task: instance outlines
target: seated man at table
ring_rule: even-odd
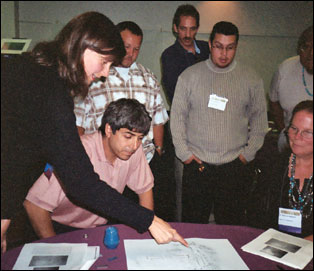
[[[142,139],[148,132],[150,128],[151,118],[143,105],[134,99],[121,99],[109,104],[103,116],[101,126],[98,131],[92,134],[81,136],[81,140],[90,159],[96,173],[99,174],[101,180],[105,181],[111,186],[121,193],[122,193],[126,185],[138,194],[140,204],[149,209],[153,210],[153,197],[152,188],[154,184],[154,179],[142,148]],[[56,176],[52,174],[49,179],[45,174],[42,174],[29,191],[25,201],[24,205],[34,229],[39,238],[47,238],[63,232],[79,228],[91,228],[108,223],[106,219],[90,212],[73,204],[66,196]]]

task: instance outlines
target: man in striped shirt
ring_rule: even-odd
[[[183,183],[183,207],[182,214],[184,222],[207,223],[213,205],[216,224],[245,224],[245,200],[246,192],[251,183],[252,162],[256,153],[262,147],[267,128],[267,109],[262,79],[251,69],[234,60],[237,48],[239,35],[237,27],[233,24],[228,22],[219,22],[214,27],[210,37],[209,46],[211,50],[210,58],[186,69],[180,76],[177,83],[171,110],[171,119],[170,123],[176,154],[184,164]]]
[[[100,127],[102,116],[108,104],[113,101],[123,98],[128,98],[135,99],[144,104],[152,119],[151,128],[148,134],[143,140],[143,150],[149,163],[153,157],[156,150],[161,156],[163,145],[164,125],[169,118],[160,93],[160,86],[156,77],[149,69],[136,62],[140,49],[143,37],[143,33],[140,27],[133,22],[127,21],[118,24],[117,27],[125,44],[126,55],[120,65],[115,67],[110,67],[109,75],[105,82],[100,81],[95,83],[91,86],[87,96],[84,100],[76,100],[74,112],[76,116],[76,122],[80,134],[87,133],[93,133]]]

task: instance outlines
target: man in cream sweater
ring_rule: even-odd
[[[236,54],[239,35],[237,27],[233,24],[228,22],[219,22],[214,27],[211,34],[209,44],[211,52],[210,58],[187,69],[181,74],[178,80],[172,105],[170,122],[176,154],[184,163],[183,184],[183,208],[182,213],[184,222],[207,223],[213,206],[216,224],[245,224],[245,194],[252,181],[251,175],[252,169],[251,165],[256,153],[262,147],[267,128],[267,109],[262,80],[253,70],[236,62],[234,58]]]

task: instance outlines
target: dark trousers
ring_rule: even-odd
[[[150,165],[154,178],[154,186],[153,190],[154,200],[154,210],[156,215],[164,220],[169,221],[175,221],[175,210],[176,206],[175,197],[175,189],[174,166],[174,156],[166,148],[166,153],[161,156],[156,152],[153,158],[150,163]]]
[[[185,165],[183,175],[182,214],[183,222],[200,223],[208,223],[211,210],[214,206],[214,215],[216,224],[241,225],[246,225],[245,210],[247,202],[247,196],[253,180],[252,175],[253,170],[251,164],[245,165],[238,159],[229,163],[217,166],[204,163],[205,169],[201,172],[199,169],[199,164],[194,161],[190,165]]]

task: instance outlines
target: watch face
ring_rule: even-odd
[[[162,155],[163,154],[165,153],[165,149],[164,151],[163,147],[156,145],[155,144],[155,149],[158,150],[160,150]]]

